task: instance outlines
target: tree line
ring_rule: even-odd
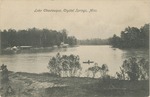
[[[122,31],[121,30],[121,34],[120,37],[114,34],[113,37],[109,38],[110,43],[113,47],[124,48],[141,48],[139,47],[148,48],[149,46],[149,31],[150,27],[149,29],[149,24],[146,24],[139,29],[136,27],[128,27],[124,29],[126,30]]]
[[[0,31],[1,32],[1,36],[2,48],[17,46],[27,46],[40,47],[44,47],[53,46],[55,45],[60,46],[61,42],[62,42],[66,43],[70,45],[75,45],[77,44],[77,40],[76,37],[72,36],[68,36],[67,31],[64,29],[60,31],[46,29],[42,29],[32,28],[31,29],[23,30],[17,30],[19,31],[12,29],[11,29]]]
[[[77,42],[81,45],[108,45],[109,43],[108,39],[102,39],[98,38],[95,38],[91,39],[80,40]]]

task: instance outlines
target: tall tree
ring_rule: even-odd
[[[136,27],[128,27],[124,29],[126,30],[122,31],[121,32],[121,37],[115,35],[111,38],[108,40],[110,40],[110,44],[115,47],[124,48],[138,48],[142,47],[146,48],[144,47],[148,48],[149,46],[149,24],[145,24],[144,26],[139,29]]]

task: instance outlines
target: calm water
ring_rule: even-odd
[[[83,70],[82,75],[83,77],[84,75],[84,71],[89,67],[95,65],[93,64],[84,64],[81,62],[89,60],[93,61],[97,63],[101,66],[103,64],[107,64],[109,68],[109,74],[114,75],[116,71],[119,71],[119,67],[121,66],[123,61],[128,58],[134,56],[139,57],[137,58],[143,57],[147,59],[148,59],[149,55],[149,53],[148,49],[132,49],[124,50],[111,48],[111,47],[107,45],[105,46],[82,46],[71,48],[67,48],[57,49],[50,52],[42,53],[37,53],[23,54],[5,55],[0,55],[0,64],[4,63],[5,64],[9,67],[7,68],[12,71],[23,72],[38,73],[47,72],[49,71],[47,68],[49,60],[52,56],[55,56],[59,51],[61,55],[65,54],[68,55],[72,54],[79,55],[80,57],[80,62],[82,65]]]

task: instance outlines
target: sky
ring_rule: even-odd
[[[137,27],[139,28],[145,24],[150,22],[150,0],[90,0],[57,0],[0,0],[0,30],[9,29],[14,29],[18,30],[31,28],[35,27],[41,29],[45,28],[59,31],[63,29],[67,30],[68,35],[72,35],[79,39],[83,39],[98,38],[104,39],[113,36],[113,34],[120,35],[120,32],[129,26],[133,27]],[[46,12],[42,11],[45,9],[50,10],[61,10],[61,12]],[[88,12],[75,12],[75,10],[86,10]],[[63,10],[74,10],[74,11],[68,13]],[[40,12],[35,12],[35,10],[43,10]],[[91,8],[94,12],[89,12]]]

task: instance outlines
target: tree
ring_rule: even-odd
[[[115,35],[111,38],[109,39],[110,43],[113,47],[124,48],[142,48],[140,47],[148,48],[149,46],[149,24],[145,24],[144,26],[139,29],[136,27],[126,27],[124,31],[121,31],[121,37],[119,37]]]
[[[142,43],[144,47],[149,47],[149,36],[150,28],[150,24],[145,24],[144,26],[140,28],[141,36],[140,34],[141,43]]]
[[[13,95],[14,93],[14,91],[9,83],[10,79],[9,78],[9,72],[7,68],[7,65],[2,64],[1,69],[2,70],[1,75],[1,83],[2,93],[2,97],[7,97],[9,95]]]
[[[111,39],[110,37],[110,44],[114,45],[112,46],[115,47],[120,47],[121,45],[121,41],[120,37],[118,37],[115,33]]]
[[[52,57],[49,62],[48,65],[49,63],[48,67],[50,71],[50,73],[61,76],[60,69],[61,71],[60,63],[58,59],[54,57]]]
[[[103,64],[101,68],[102,76],[102,78],[106,76],[108,71],[109,71],[108,68],[109,67],[105,64]]]
[[[82,69],[80,64],[79,61],[80,61],[79,56],[72,55],[66,56],[68,55],[62,55],[62,57],[59,53],[55,56],[57,57],[52,57],[49,62],[48,67],[50,69],[50,73],[55,74],[61,76],[61,75],[69,77],[70,75],[70,77],[75,76],[78,74],[76,73]]]
[[[137,58],[132,57],[130,58],[129,59],[124,61],[122,66],[120,68],[121,72],[119,74],[118,72],[116,73],[118,78],[118,79],[123,80],[129,79],[129,80],[133,81],[140,80],[144,80],[149,78],[149,72],[148,67],[149,69],[149,64],[147,60],[146,62],[146,60],[142,58],[141,60],[137,60]]]
[[[67,39],[67,43],[72,46],[75,45],[77,45],[77,39],[73,36],[69,36]]]
[[[99,72],[101,74],[101,78],[103,78],[108,74],[106,73],[110,70],[108,70],[108,66],[105,64],[104,63],[101,67],[97,65],[99,64],[95,63],[93,67],[89,67],[87,71],[89,72],[93,72],[92,73],[93,76],[91,77],[95,78],[95,75]]]
[[[72,53],[69,57],[68,55],[69,62],[69,66],[70,68],[69,73],[70,71],[70,76],[76,76],[77,72],[82,69],[81,66],[80,62],[79,64],[80,59],[79,56],[74,56]]]
[[[13,29],[10,29],[1,31],[1,35],[2,39],[1,38],[2,43],[2,47],[4,48],[16,46],[25,46],[42,47],[46,47],[53,46],[55,45],[60,46],[61,42],[65,42],[65,43],[69,42],[70,45],[75,45],[77,44],[77,40],[74,36],[68,37],[67,32],[66,30],[59,31],[53,30],[45,29],[29,28],[31,29],[23,30],[19,30],[17,31]]]
[[[138,62],[140,70],[139,74],[140,72],[140,79],[142,80],[149,79],[149,62],[145,59],[143,58],[138,61]]]
[[[67,43],[67,38],[68,38],[67,34],[67,30],[65,29],[64,28],[61,32],[63,37],[63,42],[66,43]]]
[[[91,77],[95,78],[96,73],[100,72],[101,68],[101,66],[100,68],[96,62],[93,67],[89,67],[88,70],[89,73],[91,71],[93,76]]]

